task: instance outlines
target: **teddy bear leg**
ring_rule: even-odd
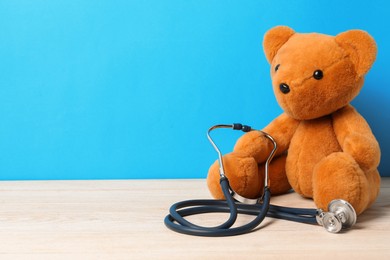
[[[238,152],[233,152],[224,156],[223,155],[224,170],[227,178],[232,189],[242,196],[249,198],[256,198],[262,188],[260,185],[261,182],[259,174],[258,165],[254,158],[242,155]],[[208,187],[213,197],[217,199],[223,199],[224,197],[220,185],[219,163],[216,161],[211,166],[208,173],[207,182]]]
[[[270,190],[272,195],[276,195],[283,194],[290,190],[291,190],[291,186],[288,181],[285,169],[286,161],[286,154],[282,154],[272,160],[269,166],[269,184]],[[265,165],[264,163],[259,165],[259,173],[260,175],[264,175],[265,169]]]
[[[314,168],[313,185],[313,199],[318,208],[325,210],[327,210],[328,204],[335,199],[342,199],[351,203],[358,215],[364,211],[368,206],[374,202],[379,192],[380,179],[378,171],[364,172],[353,158],[353,157],[346,153],[342,152],[338,152],[330,155],[321,160]]]
[[[257,164],[253,157],[245,157],[236,152],[234,152],[223,157],[224,163],[225,173],[233,190],[240,194],[242,196],[249,198],[257,198],[262,196],[265,179],[264,163]],[[272,160],[269,166],[269,185],[272,196],[284,193],[291,189],[291,187],[287,179],[285,171],[286,155],[284,154],[277,157]],[[218,199],[223,199],[223,194],[219,182],[220,177],[219,174],[219,165],[217,160],[210,168],[207,179],[207,183],[212,196]]]

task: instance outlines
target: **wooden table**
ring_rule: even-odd
[[[125,180],[103,181],[30,181],[0,182],[0,259],[128,259],[221,259],[225,257],[232,259],[288,258],[335,259],[390,259],[390,179],[383,179],[380,197],[372,208],[359,217],[356,225],[349,231],[339,234],[328,233],[321,226],[302,224],[281,220],[266,218],[260,229],[252,233],[233,237],[211,238],[189,236],[176,233],[166,228],[162,222],[171,204],[180,200],[210,197],[204,180]],[[297,207],[314,207],[313,201],[302,198],[294,193],[272,198],[272,203]],[[224,215],[214,215],[191,218],[198,223],[209,225],[218,223]],[[244,223],[253,217],[245,216],[239,218],[238,223]]]

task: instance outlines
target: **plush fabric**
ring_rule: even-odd
[[[332,36],[316,33],[298,33],[286,26],[279,26],[269,30],[264,37],[263,46],[266,58],[270,64],[272,83],[275,96],[284,112],[262,130],[268,133],[277,141],[278,150],[270,166],[270,189],[272,194],[283,194],[291,189],[305,197],[313,199],[318,208],[327,210],[328,203],[334,199],[343,199],[351,203],[359,215],[374,202],[379,193],[380,177],[377,168],[380,161],[380,150],[379,145],[366,121],[349,103],[359,94],[364,82],[364,75],[368,72],[376,58],[376,45],[374,39],[366,32],[359,30],[351,30]],[[253,198],[258,197],[262,192],[264,181],[264,163],[273,145],[260,132],[252,131],[239,138],[232,152],[224,156],[225,172],[233,189],[243,196]],[[218,161],[210,167],[207,181],[211,194],[216,198],[223,198],[219,185]]]

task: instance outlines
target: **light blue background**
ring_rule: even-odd
[[[365,86],[360,95],[353,103],[370,124],[382,147],[382,162],[380,168],[382,175],[390,175],[389,104],[390,90],[388,64],[390,59],[388,9],[387,1],[218,1],[151,0],[129,1],[24,1],[10,0],[0,2],[0,179],[87,179],[120,178],[205,178],[209,165],[217,158],[204,135],[208,127],[217,123],[243,122],[261,129],[281,112],[272,93],[268,66],[261,47],[263,34],[273,26],[282,24],[291,26],[298,32],[320,32],[334,35],[342,31],[354,28],[367,30],[376,40],[379,48],[377,61],[366,78]],[[238,134],[221,132],[217,138],[223,145],[224,152],[230,151]]]

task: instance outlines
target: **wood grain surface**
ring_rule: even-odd
[[[351,230],[338,234],[327,233],[321,226],[296,223],[277,219],[266,218],[257,230],[251,233],[233,237],[211,238],[189,236],[173,232],[165,227],[163,220],[171,204],[182,200],[198,198],[210,198],[205,180],[135,180],[69,181],[28,181],[0,182],[0,259],[223,259],[287,259],[306,259],[390,259],[390,178],[383,178],[380,196],[374,205],[362,215],[358,217],[358,222]],[[272,198],[272,203],[294,207],[314,207],[313,201],[301,197],[293,193]],[[206,226],[219,223],[226,217],[221,213],[192,217],[192,221]],[[253,217],[243,216],[238,218],[238,224],[243,224]]]

